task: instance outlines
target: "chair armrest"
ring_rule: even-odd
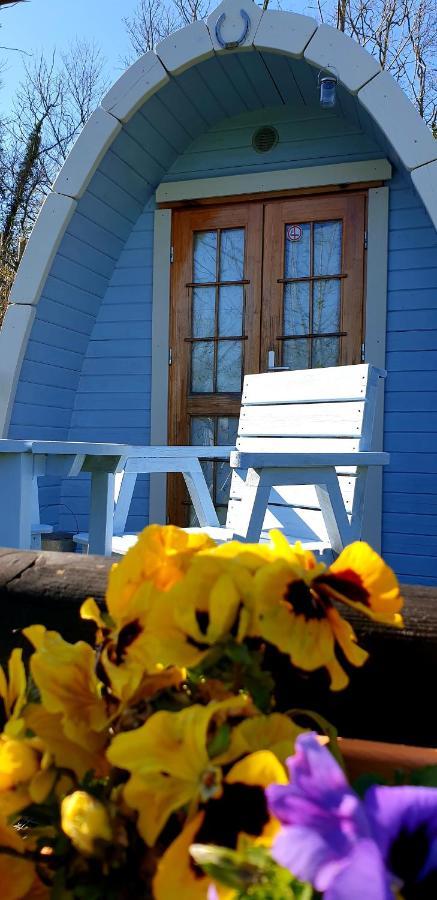
[[[229,460],[231,453],[235,451],[235,445],[230,446],[196,446],[184,448],[188,452],[185,454],[191,457],[196,457],[200,459]]]
[[[335,466],[353,466],[388,465],[391,455],[385,452],[367,451],[322,453],[324,452],[300,453],[246,453],[238,451],[232,451],[230,461],[231,467],[246,470],[250,468],[256,469],[265,468],[301,468]]]

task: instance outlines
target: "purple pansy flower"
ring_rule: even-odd
[[[320,745],[314,734],[307,733],[299,736],[296,742],[296,754],[287,761],[291,779],[290,786],[272,785],[265,790],[271,811],[280,821],[283,827],[273,846],[273,857],[303,881],[308,881],[329,900],[393,900],[395,888],[407,900],[437,900],[437,790],[432,788],[398,787],[374,787],[369,790],[363,803],[350,787],[343,772],[328,750]]]

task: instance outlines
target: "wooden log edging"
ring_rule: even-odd
[[[300,707],[317,710],[331,720],[343,736],[437,747],[437,711],[434,696],[437,679],[437,587],[402,586],[406,602],[404,613],[405,625],[404,630],[390,629],[348,611],[348,617],[356,631],[360,644],[369,651],[370,659],[363,668],[352,672],[351,685],[344,691],[336,693],[329,691],[324,674],[307,676],[296,673],[291,682],[288,668],[275,672],[279,687],[279,703],[281,708]],[[89,624],[79,620],[79,609],[83,600],[90,595],[100,601],[104,596],[108,572],[112,563],[110,559],[71,553],[20,551],[0,548],[0,662],[4,664],[11,649],[17,644],[26,645],[18,632],[27,625],[38,623],[60,631],[67,640],[91,639],[93,632]]]

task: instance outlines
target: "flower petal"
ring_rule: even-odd
[[[381,855],[376,844],[371,840],[365,839],[359,841],[352,850],[347,865],[340,871],[324,894],[325,900],[367,900],[394,900]],[[323,890],[322,886],[315,883],[319,890]]]
[[[302,731],[288,716],[280,713],[274,713],[267,716],[256,716],[244,720],[232,729],[230,743],[225,753],[216,758],[215,762],[222,765],[235,760],[257,750],[270,750],[282,763],[294,750],[294,745],[296,738]]]
[[[177,900],[207,900],[210,878],[192,863],[189,853],[189,847],[193,842],[203,820],[203,813],[199,813],[192,821],[185,826],[179,835],[171,844],[160,860],[153,884],[153,895],[156,900],[170,900],[170,898],[177,898]]]
[[[340,555],[320,579],[320,583],[325,583],[334,597],[359,610],[372,619],[401,627],[402,619],[399,614],[403,604],[398,581],[393,571],[366,542],[357,541],[345,548]]]
[[[371,823],[375,838],[387,865],[390,863],[390,854],[393,844],[402,832],[414,834],[418,829],[425,826],[429,843],[429,855],[433,857],[433,867],[437,867],[436,849],[437,837],[437,788],[406,786],[396,787],[374,786],[367,791],[364,802],[366,811]],[[429,872],[430,858],[426,867]]]

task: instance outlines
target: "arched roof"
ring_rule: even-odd
[[[253,50],[301,61],[315,73],[321,69],[335,68],[342,90],[353,97],[373,123],[376,132],[384,137],[396,159],[410,172],[412,181],[437,229],[437,143],[400,87],[388,73],[381,71],[377,61],[354,41],[337,30],[295,13],[271,10],[263,11],[250,0],[224,0],[206,21],[198,21],[171,35],[133,64],[115,83],[83,129],[41,210],[24,255],[11,292],[10,306],[0,338],[0,433],[5,434],[16,384],[38,301],[58,249],[70,222],[93,177],[107,154],[130,129],[137,113],[151,108],[150,121],[156,116],[152,104],[183,75],[187,80],[191,70],[203,63],[213,66],[213,61],[237,52]],[[143,176],[151,194],[161,179],[163,170],[157,158],[154,171]],[[199,96],[197,106],[208,123],[208,97]]]

